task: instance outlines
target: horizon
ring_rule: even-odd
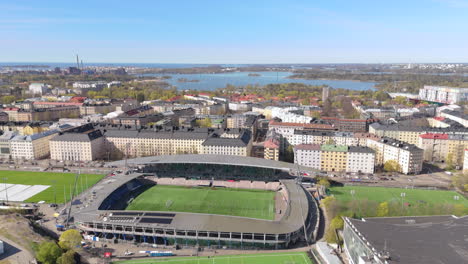
[[[423,63],[468,63],[467,37],[466,33],[468,0],[417,0],[413,1],[395,0],[391,4],[365,0],[354,2],[336,0],[316,3],[298,0],[285,3],[281,1],[255,2],[239,1],[234,4],[209,0],[201,2],[183,1],[173,3],[162,1],[140,1],[136,3],[105,1],[82,1],[78,3],[53,0],[46,3],[21,0],[12,3],[0,3],[0,34],[5,37],[0,44],[0,58],[6,62],[39,62],[60,63],[73,62],[76,53],[87,63],[143,63],[188,64],[392,64]]]
[[[113,62],[91,61],[89,62],[83,61],[83,65],[90,64],[154,64],[161,64],[184,65],[206,65],[210,66],[229,65],[335,65],[351,65],[355,64],[368,65],[380,65],[401,64],[399,65],[408,64],[468,64],[468,61],[464,62],[400,62],[383,62],[379,63],[365,62],[325,62],[303,63],[300,62],[296,63],[283,62],[273,63],[236,63],[214,62],[201,63],[195,62],[186,62],[188,63],[180,62]],[[34,64],[49,64],[76,64],[76,61],[68,61],[70,62],[62,61],[0,61],[0,64],[6,64],[10,63],[15,64],[25,64],[29,63]]]

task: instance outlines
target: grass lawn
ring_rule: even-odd
[[[214,189],[206,187],[165,186],[158,185],[153,187],[141,194],[132,201],[127,208],[127,210],[166,211],[182,212],[203,213],[238,216],[255,218],[273,220],[275,204],[274,200],[275,192],[271,191],[254,190],[219,188]]]
[[[158,264],[162,263],[171,264],[313,264],[312,260],[303,252],[287,252],[283,253],[258,254],[242,255],[231,255],[212,257],[209,258],[205,257],[190,257],[155,259],[151,259],[128,261],[124,261],[112,262],[115,264]]]
[[[0,171],[0,184],[5,182],[11,184],[38,185],[49,185],[50,187],[26,200],[26,202],[33,202],[44,201],[48,203],[54,203],[54,193],[55,191],[57,203],[62,203],[66,200],[69,201],[71,192],[75,179],[75,173],[38,172],[20,171]],[[88,174],[82,174],[77,183],[76,195],[80,193],[96,183],[105,176],[104,175]],[[7,180],[2,179],[7,177]]]
[[[418,203],[437,204],[443,204],[447,203],[452,204],[462,204],[468,207],[468,200],[463,196],[453,191],[429,190],[413,189],[395,188],[375,187],[353,186],[346,186],[342,187],[331,187],[330,190],[331,194],[335,196],[338,200],[349,201],[354,199],[359,200],[365,199],[378,202],[391,201],[396,201],[401,202],[402,200],[401,193],[405,193],[405,197],[403,197],[403,202],[414,204]],[[458,196],[460,200],[455,200],[453,196]],[[354,198],[351,194],[351,190],[354,190]]]

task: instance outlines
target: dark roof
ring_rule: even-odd
[[[371,127],[377,130],[394,131],[410,131],[431,133],[441,133],[462,132],[468,132],[466,128],[460,127],[437,128],[431,127],[422,127],[411,125],[402,125],[396,124],[390,125],[386,125],[378,123],[374,123],[370,125]]]
[[[84,133],[70,132],[66,132],[62,134],[62,133],[58,135],[51,139],[51,141],[59,141],[80,142],[87,142],[92,141],[99,138],[103,136],[100,130],[91,130],[93,131],[82,132]]]
[[[383,137],[379,140],[375,140],[377,141],[390,146],[396,147],[407,150],[416,151],[418,150],[423,151],[423,150],[415,145],[411,144],[401,141],[391,138],[387,137]]]
[[[376,253],[387,251],[390,257],[387,263],[423,263],[427,264],[432,263],[442,264],[463,263],[468,263],[468,216],[457,218],[453,216],[429,216],[427,217],[401,217],[379,218],[368,218],[361,220],[346,218],[346,224],[351,223],[360,234],[361,239],[363,238],[369,243],[369,247],[374,248]]]
[[[217,134],[215,134],[206,139],[202,144],[204,146],[220,146],[241,147],[246,147],[249,143],[251,139],[251,134],[249,130],[242,130],[238,138],[221,137]]]
[[[375,153],[375,151],[367,147],[361,146],[349,146],[349,148],[348,152],[352,152],[367,153]]]

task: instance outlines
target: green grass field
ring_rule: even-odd
[[[274,220],[274,209],[275,205],[274,200],[275,192],[271,191],[236,189],[219,188],[215,189],[204,187],[165,186],[164,186],[158,185],[153,187],[141,194],[132,201],[127,208],[127,210],[169,211],[180,212],[205,213],[214,214],[238,216]]]
[[[152,259],[129,261],[124,261],[112,262],[115,264],[158,264],[162,263],[171,264],[313,264],[313,261],[303,252],[287,252],[283,253],[256,254],[244,255],[231,255],[212,257],[209,258],[205,257],[184,257],[157,259]]]
[[[26,202],[33,202],[44,201],[48,203],[54,203],[54,193],[55,191],[57,203],[63,203],[65,200],[70,201],[70,195],[75,179],[75,173],[38,172],[20,171],[0,171],[0,184],[5,182],[11,184],[38,185],[49,185],[50,187],[45,190],[26,200]],[[77,184],[76,194],[80,193],[96,183],[105,176],[104,175],[86,174],[82,174]],[[7,181],[3,179],[7,177]]]
[[[468,207],[468,200],[461,195],[453,191],[429,190],[396,188],[374,187],[352,186],[346,186],[344,187],[331,187],[330,190],[331,194],[335,196],[339,200],[345,201],[365,199],[378,202],[391,201],[396,201],[401,202],[402,200],[401,193],[405,193],[405,197],[403,197],[403,202],[411,203],[416,204],[414,203],[441,204],[447,203],[454,204],[462,204]],[[455,200],[453,196],[458,196],[460,200]],[[351,190],[354,190],[354,198],[351,194]]]

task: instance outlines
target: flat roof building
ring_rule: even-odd
[[[345,252],[351,264],[367,263],[386,264],[400,263],[423,264],[437,264],[468,263],[468,256],[465,251],[468,247],[466,227],[468,224],[468,216],[461,217],[451,216],[410,216],[406,217],[393,217],[371,218],[356,219],[345,217],[343,235]]]

